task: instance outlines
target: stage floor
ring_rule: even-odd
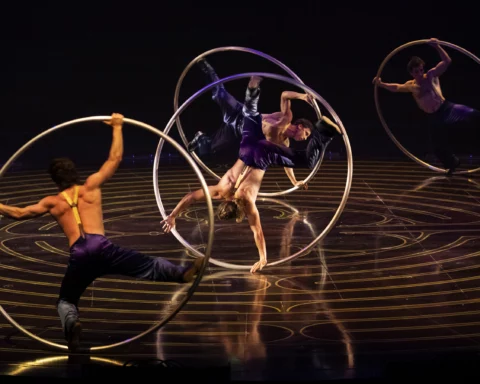
[[[408,160],[400,161],[354,161],[352,188],[344,212],[330,233],[304,256],[253,275],[246,268],[256,262],[257,254],[252,234],[246,221],[242,223],[216,221],[212,259],[244,266],[244,270],[230,270],[210,263],[193,297],[167,325],[142,339],[119,348],[78,356],[91,364],[121,366],[129,361],[172,360],[186,367],[220,367],[229,365],[231,380],[374,378],[384,376],[393,366],[399,372],[408,370],[412,362],[435,364],[477,356],[480,348],[480,247],[480,185],[474,176],[445,177]],[[0,222],[0,304],[16,321],[33,334],[60,344],[65,343],[55,304],[68,257],[68,245],[55,222],[49,216],[23,222],[2,218]],[[84,327],[83,338],[88,347],[110,344],[136,336],[167,315],[184,296],[189,286],[136,280],[119,276],[107,276],[96,281],[86,290],[80,302],[80,315]],[[258,201],[270,263],[303,249],[324,230],[338,207],[345,187],[347,166],[344,160],[327,160],[306,190]],[[123,165],[103,191],[104,217],[107,236],[120,245],[183,264],[193,259],[172,234],[164,234],[159,223],[162,219],[154,196],[151,166]],[[68,358],[64,351],[51,350],[16,330],[2,315],[0,321],[0,374],[69,377],[81,375],[80,363]],[[7,174],[0,183],[0,201],[7,204],[24,206],[56,191],[46,173],[35,171],[15,171]],[[188,192],[201,186],[192,170],[187,166],[159,165],[160,193],[167,212]],[[177,221],[177,231],[195,248],[203,250],[207,240],[206,203],[191,206]],[[289,188],[289,180],[280,168],[267,171],[262,192],[274,192]],[[302,170],[297,172],[299,178],[309,173]],[[82,169],[83,177],[94,169]],[[215,171],[220,174],[226,170],[219,166]]]

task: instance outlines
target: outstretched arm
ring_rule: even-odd
[[[440,45],[438,39],[434,38],[430,39],[430,45],[432,45],[438,52],[440,56],[441,60],[436,66],[428,71],[427,74],[428,77],[437,77],[443,74],[446,70],[450,64],[452,60],[451,59],[447,53]]]
[[[163,227],[164,232],[169,233],[175,226],[175,220],[178,215],[187,208],[191,205],[197,202],[205,200],[205,194],[203,190],[204,189],[200,189],[189,193],[184,196],[167,218],[162,221]],[[219,189],[220,189],[218,185],[214,186],[209,186],[208,189],[212,199],[220,198]]]
[[[88,177],[85,183],[85,188],[90,190],[98,188],[109,179],[113,176],[122,160],[123,154],[123,136],[122,132],[123,120],[123,115],[113,112],[111,120],[104,122],[107,124],[112,126],[113,130],[112,142],[108,159],[102,166],[99,171]]]
[[[372,82],[373,83],[380,87],[385,89],[391,92],[412,92],[413,88],[413,86],[412,88],[413,82],[410,80],[403,84],[391,83],[385,83],[381,81],[381,78],[377,77],[375,77]]]
[[[18,207],[5,205],[0,203],[0,214],[16,220],[23,220],[32,218],[37,217],[49,212],[49,211],[53,206],[52,197],[46,197],[38,202],[37,204],[27,206],[22,208]]]

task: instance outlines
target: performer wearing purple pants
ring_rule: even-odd
[[[446,100],[442,93],[439,77],[443,74],[451,63],[451,59],[447,53],[440,45],[437,39],[433,38],[429,42],[439,53],[441,60],[437,65],[429,70],[425,73],[424,67],[425,63],[422,59],[416,56],[412,57],[407,66],[408,71],[413,79],[403,84],[389,83],[382,82],[380,78],[374,78],[373,82],[380,87],[392,92],[398,92],[411,93],[420,109],[427,113],[432,139],[434,153],[451,175],[460,164],[460,161],[453,151],[450,146],[449,133],[449,129],[452,125],[463,122],[469,123],[474,122],[480,125],[480,111],[464,105],[456,104]]]
[[[57,303],[57,307],[69,350],[76,351],[80,346],[80,336],[82,328],[78,313],[78,301],[85,290],[96,278],[109,274],[123,275],[152,281],[185,283],[191,281],[201,268],[204,261],[203,257],[198,258],[187,266],[176,265],[162,258],[145,255],[133,250],[119,247],[106,238],[103,221],[101,186],[114,175],[122,159],[123,153],[123,118],[121,114],[113,113],[111,120],[105,122],[113,127],[113,134],[109,157],[98,172],[91,174],[82,185],[74,164],[69,158],[59,158],[52,161],[48,170],[59,191],[57,195],[47,196],[35,204],[22,208],[0,204],[0,214],[19,220],[29,219],[48,213],[54,217],[67,237],[70,249],[70,255],[66,272],[62,282]]]
[[[279,166],[295,168],[303,167],[312,169],[320,159],[329,143],[339,134],[340,128],[329,119],[325,117],[315,123],[313,129],[307,128],[300,128],[308,132],[309,141],[306,151],[295,150],[283,145],[278,145],[267,140],[263,132],[262,127],[264,120],[257,107],[260,95],[260,89],[259,85],[262,79],[258,77],[251,77],[245,95],[245,102],[241,110],[241,140],[238,158],[234,165],[225,173],[217,184],[208,187],[212,199],[224,200],[218,206],[217,215],[220,220],[236,219],[239,223],[246,217],[253,234],[260,260],[250,268],[251,274],[261,270],[267,265],[267,256],[266,245],[256,201],[265,171],[271,166]],[[176,217],[189,206],[205,198],[204,191],[200,189],[186,194],[162,223],[164,231],[168,234],[176,225]],[[298,182],[297,186],[302,186],[303,182]]]

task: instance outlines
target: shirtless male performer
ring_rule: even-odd
[[[476,121],[480,123],[480,112],[467,106],[453,103],[446,100],[442,93],[439,78],[446,70],[450,64],[452,60],[446,52],[440,45],[438,39],[431,38],[429,44],[436,48],[440,56],[441,60],[436,66],[430,69],[425,74],[424,69],[425,62],[420,58],[416,56],[412,57],[407,66],[408,71],[413,78],[404,84],[388,83],[382,82],[380,78],[375,77],[372,81],[380,87],[392,92],[400,92],[411,93],[419,108],[428,114],[429,123],[433,130],[432,138],[435,155],[442,163],[448,174],[452,174],[459,165],[460,161],[450,148],[448,137],[448,129],[450,125],[461,122],[469,122]]]
[[[217,209],[217,215],[220,220],[226,220],[235,218],[237,222],[241,222],[246,216],[254,236],[254,240],[259,253],[259,260],[250,269],[251,273],[262,270],[267,263],[266,245],[259,214],[256,204],[256,199],[266,170],[270,165],[275,165],[294,168],[301,167],[313,168],[334,136],[338,135],[339,128],[326,117],[316,123],[312,130],[306,151],[297,151],[283,145],[279,145],[266,140],[262,130],[262,124],[264,120],[257,110],[257,106],[260,92],[259,84],[262,79],[257,77],[251,77],[246,93],[245,103],[242,107],[242,137],[238,158],[234,165],[226,172],[217,184],[208,187],[212,199],[224,200]],[[205,199],[203,190],[199,189],[184,196],[167,218],[162,221],[164,230],[167,234],[175,225],[175,218],[190,205]]]
[[[112,177],[120,164],[123,154],[123,118],[121,114],[113,113],[111,119],[104,122],[112,126],[113,134],[109,157],[99,170],[88,177],[83,185],[81,182],[74,164],[69,158],[58,158],[53,160],[49,167],[49,173],[59,190],[58,194],[45,197],[35,204],[22,208],[0,204],[0,214],[19,220],[26,220],[49,213],[58,223],[67,238],[70,249],[70,254],[67,269],[62,282],[57,303],[57,308],[70,352],[77,351],[80,345],[80,336],[82,328],[78,314],[78,302],[85,289],[98,277],[109,274],[120,275],[155,281],[184,283],[192,281],[202,266],[204,258],[198,258],[187,267],[176,265],[163,258],[147,256],[133,250],[119,247],[106,238],[103,221],[101,186]]]
[[[231,94],[227,92],[223,84],[213,87],[212,98],[220,107],[224,122],[211,138],[199,130],[188,146],[189,151],[196,151],[202,156],[215,154],[226,149],[231,150],[235,144],[242,140],[242,127],[244,119],[243,107],[251,102],[247,98],[244,104],[235,99]],[[291,100],[297,99],[312,104],[313,100],[312,95],[289,91],[285,91],[281,93],[280,111],[268,114],[262,114],[262,129],[266,139],[273,143],[289,147],[291,138],[296,141],[306,141],[311,133],[313,125],[308,119],[300,118],[293,121],[293,114],[291,108]],[[211,83],[220,79],[212,67],[204,58],[197,62],[198,66],[207,76]],[[292,168],[285,166],[285,172],[294,186],[308,187],[297,181]]]

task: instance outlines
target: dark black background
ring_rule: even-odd
[[[46,129],[71,119],[121,112],[127,117],[147,123],[163,130],[174,111],[173,98],[178,78],[189,62],[204,51],[221,46],[240,46],[253,48],[273,56],[287,65],[334,108],[347,130],[355,158],[382,157],[406,159],[389,138],[381,125],[375,108],[372,80],[384,58],[395,48],[408,42],[433,37],[458,45],[475,54],[480,54],[477,26],[478,16],[473,5],[459,2],[330,2],[309,0],[278,2],[257,0],[222,2],[196,1],[132,2],[31,2],[3,3],[1,30],[1,97],[0,162],[4,162],[24,143]],[[109,148],[110,130],[100,123],[78,125],[53,133],[35,145],[21,157],[42,165],[50,156],[69,155],[82,165],[104,160]],[[409,150],[421,157],[428,150],[422,115],[409,94],[392,94],[379,89],[380,102],[385,118],[393,132]],[[480,82],[479,66],[466,56],[447,48],[454,62],[441,80],[444,94],[449,100],[480,108],[478,89]],[[221,77],[251,71],[261,71],[286,74],[275,66],[259,58],[243,52],[214,53],[209,59]],[[182,120],[186,135],[191,138],[197,130],[212,132],[218,127],[220,116],[208,94],[199,98],[185,113]],[[388,62],[382,75],[384,81],[403,82],[409,79],[406,64],[410,56],[419,54],[427,63],[427,67],[433,66],[440,60],[434,49],[424,44],[403,50]],[[153,134],[127,125],[125,131],[125,155],[147,156],[155,153],[157,138]],[[261,112],[278,111],[281,90],[295,88],[267,78],[262,86]],[[456,134],[456,149],[461,154],[478,154],[478,134],[472,129]],[[180,103],[206,84],[200,72],[193,68],[186,76],[180,94]],[[248,79],[228,83],[227,88],[241,99]],[[294,115],[314,115],[300,100],[293,103]],[[331,144],[333,151],[344,152],[342,141]],[[180,141],[175,126],[171,137]],[[165,153],[174,151],[168,145]]]

